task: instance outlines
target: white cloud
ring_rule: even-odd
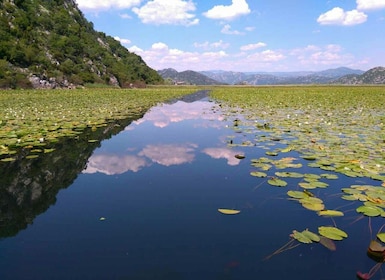
[[[119,14],[120,17],[124,19],[129,19],[133,18],[129,15],[125,13],[123,14]]]
[[[309,66],[313,68],[320,65],[327,67],[344,65],[348,65],[352,64],[355,60],[351,54],[345,53],[343,48],[339,45],[331,44],[324,46],[316,46],[312,45],[302,48],[295,49],[290,52],[294,59],[299,64],[306,67]]]
[[[99,172],[107,175],[111,175],[122,174],[128,171],[136,172],[148,165],[145,158],[132,155],[124,155],[102,154],[97,155],[93,155],[89,158],[86,169],[82,172],[90,174]]]
[[[143,23],[150,24],[161,25],[159,24],[179,25],[183,25],[188,26],[195,25],[199,23],[199,19],[195,18],[195,14],[189,13],[196,10],[195,4],[190,0],[186,1],[178,0],[151,0],[153,1],[148,1],[145,5],[139,8],[135,7],[131,10],[139,17]]]
[[[144,52],[144,50],[136,46],[133,46],[127,49],[130,51],[130,52],[140,54]]]
[[[140,4],[143,0],[111,0],[107,1],[103,0],[76,0],[78,7],[82,10],[89,10],[98,11],[112,9],[127,9],[135,6]]]
[[[161,42],[153,44],[151,48],[147,50],[143,50],[135,46],[129,49],[129,51],[134,52],[142,57],[150,67],[160,70],[161,69],[170,68],[170,67],[180,71],[187,70],[210,70],[220,61],[229,55],[226,52],[222,50],[215,52],[192,52],[169,48],[167,45]]]
[[[373,10],[384,9],[385,7],[385,0],[358,0],[356,1],[357,5],[357,9],[360,10]]]
[[[267,46],[266,43],[261,42],[257,42],[259,43],[245,45],[240,47],[240,50],[243,51],[248,51],[256,49]]]
[[[197,147],[195,144],[162,144],[158,145],[148,145],[138,154],[141,156],[146,156],[154,162],[165,166],[178,165],[187,163],[191,163],[195,158],[194,152]]]
[[[222,159],[222,158],[227,160],[227,164],[233,166],[238,165],[240,162],[241,161],[234,156],[240,153],[242,153],[241,152],[226,148],[207,148],[203,150],[203,154],[204,153],[211,157],[215,159]]]
[[[194,43],[194,47],[203,49],[207,50],[212,49],[226,49],[231,45],[228,43],[226,43],[221,40],[219,40],[219,41],[211,43],[207,41],[202,43],[198,43],[196,42]]]
[[[246,0],[232,0],[232,4],[228,6],[220,5],[215,6],[211,9],[204,13],[203,15],[207,17],[207,18],[225,20],[232,20],[238,17],[249,14],[251,12],[247,3]]]
[[[132,42],[128,39],[124,39],[117,36],[115,36],[114,39],[122,43],[123,44],[129,44]]]
[[[243,35],[245,34],[241,32],[236,30],[231,30],[231,26],[229,24],[225,24],[227,25],[224,25],[221,31],[221,33],[229,35]]]
[[[339,7],[336,7],[323,14],[321,14],[316,21],[322,25],[341,25],[348,26],[360,24],[366,21],[368,16],[364,13],[357,10],[345,11],[343,9]]]
[[[262,62],[274,62],[279,61],[285,58],[285,55],[282,53],[278,51],[270,50],[265,50],[265,51],[254,53],[248,56],[248,59],[251,61]]]

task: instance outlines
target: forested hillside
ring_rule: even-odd
[[[17,88],[40,87],[50,88],[61,87],[69,87],[73,85],[83,85],[89,83],[109,84],[122,87],[126,87],[132,84],[138,84],[159,83],[163,81],[156,71],[148,67],[142,58],[130,52],[117,41],[104,33],[95,31],[92,23],[87,21],[73,0],[1,0],[0,5],[0,88]]]

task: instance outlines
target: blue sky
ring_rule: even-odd
[[[198,71],[219,70],[248,72],[259,71],[273,72],[278,71],[317,71],[344,66],[356,69],[366,70],[378,66],[385,66],[385,0],[296,0],[292,1],[282,0],[153,0],[149,1],[137,0],[76,0],[79,7],[89,21],[93,22],[95,29],[116,38],[130,51],[140,55],[149,66],[155,69],[173,68],[179,71],[190,70]]]

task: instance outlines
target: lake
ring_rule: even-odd
[[[258,132],[233,129],[244,116],[231,113],[208,97],[206,91],[194,96],[159,105],[131,119],[117,121],[95,131],[89,130],[75,139],[67,139],[57,144],[55,151],[40,157],[0,163],[2,182],[6,185],[0,186],[0,279],[11,279],[236,279],[356,279],[356,271],[367,272],[376,264],[366,253],[370,242],[383,224],[382,218],[369,219],[355,212],[360,202],[341,200],[341,189],[354,185],[381,185],[378,181],[366,178],[357,178],[338,174],[338,180],[325,178],[319,180],[328,184],[329,188],[310,190],[318,197],[322,198],[329,209],[337,209],[344,212],[344,217],[323,217],[303,207],[294,199],[289,198],[286,191],[297,190],[302,178],[283,178],[288,183],[286,187],[278,187],[268,184],[270,175],[283,170],[274,164],[267,177],[250,176],[257,168],[251,164],[262,157],[299,164],[285,168],[284,172],[300,172],[304,174],[335,174],[331,172],[308,166],[309,162],[293,151],[278,155],[266,155],[266,151],[286,147],[286,142],[274,140],[261,143],[256,139],[269,136],[267,126]],[[331,250],[317,242],[302,244],[289,250],[272,255],[277,250],[291,240],[293,230],[302,231],[306,229],[316,233],[319,226],[337,226],[349,234],[347,239],[333,242],[337,250]],[[239,215],[224,215],[217,209],[240,209]],[[371,279],[384,278],[381,268]]]

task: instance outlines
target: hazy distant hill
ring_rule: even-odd
[[[365,71],[352,69],[344,67],[334,69],[330,69],[316,72],[274,72],[268,73],[264,72],[256,73],[249,73],[226,71],[202,71],[200,73],[220,82],[230,84],[246,84],[257,85],[280,84],[320,84],[329,83],[334,80],[343,76],[351,74],[361,75]]]
[[[385,67],[376,67],[367,71],[360,75],[348,75],[341,77],[337,79],[332,82],[334,84],[385,84]]]
[[[0,4],[0,88],[33,87],[68,87],[72,84],[77,85],[87,83],[99,83],[125,87],[133,84],[158,83],[163,81],[156,71],[148,67],[142,58],[130,52],[117,41],[103,33],[95,31],[92,23],[88,22],[78,8],[74,0],[30,0],[26,1],[2,0]]]
[[[181,72],[176,71],[175,69],[169,68],[167,69],[159,70],[158,72],[162,77],[164,79],[170,83],[175,84],[180,84],[201,85],[215,85],[224,84],[208,77],[198,72],[193,71],[189,70]]]

